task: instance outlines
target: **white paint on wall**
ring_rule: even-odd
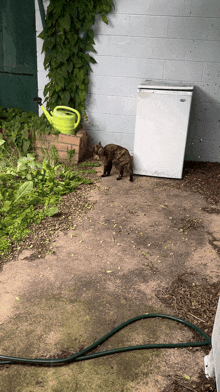
[[[96,54],[91,53],[98,63],[91,66],[89,92],[86,103],[90,124],[86,127],[93,143],[102,140],[102,144],[113,143],[122,143],[133,154],[137,95],[137,88],[140,83],[147,79],[189,83],[195,85],[186,148],[186,160],[220,161],[220,38],[220,11],[219,0],[184,0],[180,1],[172,0],[115,0],[115,9],[108,15],[109,25],[103,23],[99,15],[94,26]],[[43,96],[43,88],[48,81],[43,65],[42,40],[37,39],[39,96]],[[42,29],[37,1],[36,1],[37,35]],[[48,0],[45,7],[49,4]]]

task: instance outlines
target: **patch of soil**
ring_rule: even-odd
[[[157,186],[160,184],[164,186],[169,186],[179,188],[184,188],[188,189],[193,192],[199,193],[203,197],[211,204],[217,204],[220,200],[220,163],[216,162],[195,162],[185,161],[184,163],[183,176],[182,180],[164,180],[157,182]]]
[[[29,262],[38,258],[43,258],[48,254],[55,253],[53,246],[53,241],[55,241],[57,231],[62,231],[64,232],[77,227],[77,223],[82,217],[86,213],[93,208],[93,203],[88,200],[87,195],[88,191],[96,187],[96,184],[99,180],[96,173],[88,174],[86,170],[91,170],[91,167],[84,166],[85,174],[81,173],[82,177],[90,179],[93,183],[89,184],[83,184],[76,188],[74,192],[62,196],[61,203],[58,204],[59,212],[53,216],[45,218],[38,224],[33,224],[29,226],[30,233],[18,244],[12,243],[10,254],[0,257],[0,270],[6,262],[18,257],[21,252],[25,249],[32,251],[32,255],[28,257]],[[74,168],[78,169],[77,164]]]
[[[63,196],[62,201],[59,206],[59,213],[52,217],[48,217],[42,220],[40,224],[30,226],[30,233],[19,245],[12,244],[11,253],[0,258],[0,268],[7,262],[17,257],[24,249],[29,249],[33,251],[32,255],[28,260],[34,259],[37,257],[41,258],[46,256],[46,254],[55,252],[51,245],[58,231],[67,231],[75,226],[78,219],[92,208],[92,203],[88,201],[86,193],[90,189],[95,186],[96,182],[101,179],[96,174],[85,174],[84,177],[91,179],[94,184],[85,184],[81,185],[72,193]],[[212,204],[218,203],[220,198],[220,163],[214,162],[190,162],[186,161],[184,164],[183,176],[183,180],[162,179],[156,179],[156,186],[167,186],[179,188],[185,188],[202,195],[208,201]],[[181,221],[176,222],[179,230],[197,229],[202,224],[199,222],[186,217],[185,221]],[[85,161],[92,161],[91,153],[85,156]],[[205,212],[212,213],[216,213],[216,208],[211,208]],[[79,165],[75,165],[74,167],[77,169]],[[92,169],[85,166],[84,169]]]
[[[167,289],[158,291],[157,295],[160,300],[173,308],[172,314],[180,318],[187,320],[201,329],[208,335],[211,336],[220,292],[220,282],[209,285],[204,278],[199,286],[194,283],[195,275],[183,274],[178,276]],[[184,380],[184,378],[178,376],[174,377],[170,376],[172,382],[161,392],[178,392],[189,391],[202,392],[217,391],[215,380],[211,378],[207,379],[203,371],[201,371],[197,382],[189,380]],[[199,348],[204,351],[205,356],[209,353],[210,349],[207,345]],[[192,341],[198,341],[199,335],[194,331]]]
[[[198,279],[198,277],[194,275],[185,273],[177,277],[167,289],[158,291],[157,295],[160,300],[167,305],[171,306],[173,309],[173,314],[180,318],[185,319],[194,324],[196,320],[197,326],[210,336],[212,332],[220,291],[220,282],[214,283],[210,285],[204,278],[200,285],[194,283],[195,278]],[[197,335],[195,339],[199,339]]]
[[[183,380],[183,377],[177,377],[179,376],[174,377],[170,376],[171,380],[171,384],[170,384],[161,392],[182,392],[186,391],[199,392],[213,392],[217,391],[215,381],[212,379],[207,379],[203,372],[201,371],[199,375],[199,381],[195,382],[195,381],[192,382]]]

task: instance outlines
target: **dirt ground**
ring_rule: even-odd
[[[147,313],[160,313],[173,315],[191,322],[211,336],[220,290],[219,268],[220,246],[220,207],[219,203],[220,185],[220,163],[185,162],[183,180],[164,179],[134,175],[134,183],[129,182],[127,175],[120,181],[116,181],[116,172],[114,168],[110,177],[101,178],[102,167],[97,168],[97,174],[90,174],[93,184],[80,186],[74,193],[64,196],[58,215],[42,221],[19,246],[15,246],[11,255],[1,260],[0,335],[0,354],[30,358],[53,358],[66,357],[89,345],[121,323],[133,317]],[[204,356],[209,353],[210,347],[187,348],[134,351],[70,364],[63,367],[34,367],[18,365],[0,366],[0,391],[8,392],[57,391],[83,391],[146,392],[215,391],[215,381],[204,376]],[[102,345],[97,351],[118,347],[150,343],[166,343],[202,340],[200,336],[178,323],[158,318],[139,321],[127,327]]]

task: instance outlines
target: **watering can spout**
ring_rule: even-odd
[[[34,101],[38,103],[39,107],[40,106],[48,121],[52,124],[52,117],[49,113],[44,107],[42,104],[42,98],[38,97],[36,97],[35,96]]]

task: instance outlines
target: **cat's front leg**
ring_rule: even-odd
[[[110,176],[110,174],[112,167],[112,161],[108,161],[107,163],[104,163],[104,169],[102,177],[109,176]]]

